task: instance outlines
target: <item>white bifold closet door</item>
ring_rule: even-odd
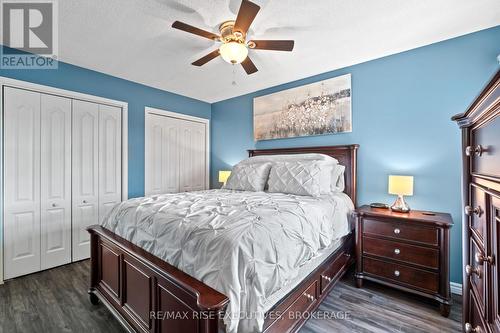
[[[145,195],[201,190],[206,189],[206,173],[207,167],[206,163],[207,145],[206,139],[207,129],[205,123],[151,113],[146,113],[145,162]]]
[[[71,103],[71,99],[51,95],[41,94],[41,183],[41,270],[65,264],[71,261]]]
[[[4,88],[4,97],[4,196],[4,278],[8,279],[17,276],[31,273],[40,270],[40,137],[40,93],[11,88]]]
[[[90,238],[86,228],[91,225],[98,223],[109,211],[115,204],[121,201],[121,109],[116,107],[101,105],[89,102],[73,100],[73,128],[72,132],[73,140],[73,180],[72,184],[73,200],[73,220],[72,241],[73,261],[85,259],[90,256]]]
[[[91,225],[96,224],[98,220],[98,175],[99,121],[99,105],[94,103],[74,99],[73,104],[72,131],[72,145],[73,149],[72,158],[72,193],[73,197],[72,204],[72,243],[73,261],[84,259],[88,257],[90,253],[90,238],[86,228]]]

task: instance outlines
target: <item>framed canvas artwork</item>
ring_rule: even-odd
[[[254,137],[255,141],[262,140],[340,133],[352,132],[351,84],[351,74],[341,76],[259,97],[254,98]]]

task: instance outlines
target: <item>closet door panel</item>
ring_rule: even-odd
[[[162,152],[163,122],[161,117],[147,114],[145,121],[146,130],[145,143],[145,158],[146,162],[145,169],[145,195],[151,195],[162,193]]]
[[[163,127],[162,144],[163,148],[162,153],[162,185],[163,193],[175,193],[179,192],[179,156],[178,158],[179,151],[178,147],[179,135],[179,125],[180,121],[176,119],[168,117],[163,117]]]
[[[41,269],[45,269],[71,262],[71,100],[66,98],[42,94],[41,99],[41,206]]]
[[[192,155],[193,170],[191,187],[193,191],[202,190],[206,189],[206,184],[205,180],[206,174],[206,128],[205,124],[199,123],[192,123],[192,147],[191,151]]]
[[[179,151],[178,147],[179,125],[179,121],[173,118],[151,114],[147,114],[146,117],[146,175],[145,179],[146,187],[146,195],[151,195],[165,193],[175,193],[179,191]]]
[[[121,108],[104,105],[100,105],[99,108],[99,221],[102,221],[107,214],[117,203],[121,202],[121,156],[122,152],[121,141]]]
[[[8,279],[40,270],[40,94],[20,89],[4,87],[4,181],[4,278]]]
[[[72,191],[73,195],[72,206],[72,260],[75,261],[90,257],[90,240],[89,235],[86,229],[90,225],[98,223],[98,156],[99,106],[98,104],[76,100],[73,100],[72,125],[73,150],[72,155]]]
[[[206,169],[205,162],[206,156],[205,129],[205,125],[201,123],[184,121],[180,129],[181,134],[179,147],[180,151],[179,157],[180,165],[180,191],[192,191],[205,189],[205,179]]]

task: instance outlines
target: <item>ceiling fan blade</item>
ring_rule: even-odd
[[[250,42],[249,40],[249,45],[255,44],[255,46],[250,48],[257,49],[265,50],[286,51],[292,51],[294,47],[294,41],[292,40],[251,40]]]
[[[260,6],[252,2],[247,0],[243,0],[240,7],[233,29],[233,31],[237,31],[246,34],[250,26],[260,9]]]
[[[192,65],[197,66],[201,66],[214,59],[219,56],[219,50],[217,49],[208,54],[192,63]]]
[[[185,23],[179,21],[175,21],[172,25],[173,28],[181,30],[190,33],[203,37],[213,40],[215,40],[219,39],[219,36],[215,34],[195,27]]]
[[[249,57],[247,55],[247,57],[241,64],[244,69],[248,75],[252,74],[258,71],[258,70],[255,65]]]

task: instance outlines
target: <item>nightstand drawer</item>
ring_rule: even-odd
[[[384,222],[371,219],[364,219],[363,226],[363,234],[368,235],[375,235],[393,238],[400,240],[407,240],[437,246],[438,244],[438,229],[436,228],[424,227],[394,222]]]
[[[366,254],[388,258],[433,269],[437,269],[439,266],[439,250],[425,247],[412,245],[399,242],[367,237],[363,237],[363,253]]]
[[[409,267],[404,265],[396,264],[390,262],[363,257],[363,270],[367,273],[379,277],[392,280],[402,284],[406,284],[407,286],[420,288],[429,292],[436,293],[439,291],[439,275],[434,273]]]

